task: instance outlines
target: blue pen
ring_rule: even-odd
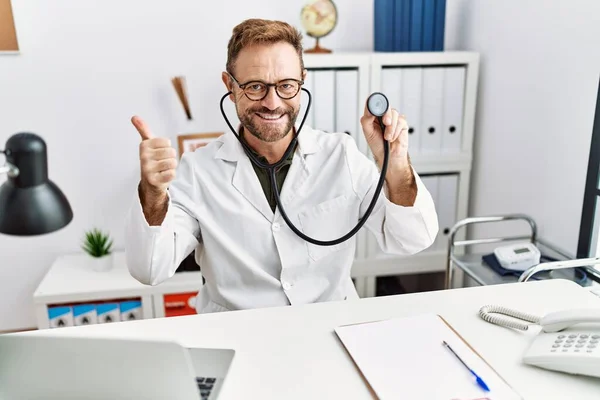
[[[463,361],[449,345],[449,344],[444,341],[443,340],[443,345],[451,351],[454,355],[471,373],[476,379],[477,384],[487,392],[489,392],[489,389],[485,382]]]

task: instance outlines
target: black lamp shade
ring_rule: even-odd
[[[19,174],[15,177],[10,177],[0,188],[0,233],[21,236],[38,235],[53,232],[62,228],[69,224],[73,217],[72,209],[66,197],[56,185],[48,179],[46,143],[39,136],[29,133],[20,133],[12,136],[7,142],[5,150],[7,162],[18,168]]]

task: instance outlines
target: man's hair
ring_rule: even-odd
[[[234,27],[231,37],[228,44],[228,49],[226,69],[229,73],[233,73],[234,65],[239,53],[244,47],[257,44],[271,44],[281,42],[290,43],[299,55],[301,71],[303,71],[304,67],[302,55],[303,51],[302,42],[302,35],[298,30],[287,23],[280,21],[260,19],[247,19]]]

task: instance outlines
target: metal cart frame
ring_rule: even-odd
[[[545,241],[538,239],[537,226],[533,218],[524,214],[510,214],[509,215],[482,217],[473,217],[464,219],[456,223],[450,231],[447,255],[446,274],[446,280],[445,285],[446,289],[452,288],[452,281],[454,276],[455,268],[458,268],[480,285],[498,284],[529,281],[534,275],[543,272],[550,272],[570,269],[570,273],[565,272],[557,273],[557,277],[574,280],[575,273],[573,268],[580,267],[591,281],[600,282],[600,272],[589,265],[600,264],[600,257],[575,260],[572,256]],[[511,241],[528,241],[539,247],[543,254],[549,255],[559,261],[541,263],[523,272],[519,277],[513,275],[507,276],[501,276],[483,262],[481,254],[474,253],[464,254],[458,254],[458,249],[465,249],[477,245],[498,243]],[[456,241],[457,232],[472,225],[508,221],[523,221],[528,223],[530,233],[519,235],[511,235],[498,237],[464,240]]]

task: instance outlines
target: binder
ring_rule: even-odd
[[[436,0],[423,0],[423,8],[422,43],[422,51],[433,51],[434,47],[435,14]]]
[[[52,306],[48,308],[49,328],[57,328],[69,326],[74,326],[73,311],[72,306]]]
[[[358,70],[337,70],[335,73],[335,99],[334,103],[335,111],[335,132],[344,132],[350,135],[356,142],[360,150],[362,145],[361,136],[365,140],[362,131],[359,127],[358,104]]]
[[[438,212],[439,232],[433,247],[434,247],[438,250],[446,250],[448,245],[448,241],[450,230],[456,222],[458,195],[458,174],[452,174],[450,175],[440,175],[438,179],[438,194],[437,192],[438,202],[436,208]]]
[[[335,130],[334,108],[335,100],[335,70],[314,70],[314,95],[313,99],[314,109],[314,128],[320,130],[327,132],[334,132]]]
[[[423,69],[420,67],[402,67],[401,78],[402,82],[401,89],[401,95],[402,112],[405,116],[409,125],[409,148],[412,154],[420,153],[421,140],[422,134],[422,89]]]
[[[395,25],[394,36],[394,51],[409,51],[410,47],[411,12],[410,4],[411,0],[396,0],[395,2],[394,15],[395,13],[394,21]]]
[[[381,91],[385,94],[389,101],[389,107],[394,108],[401,114],[406,114],[403,102],[402,101],[402,68],[383,68],[381,72]]]
[[[96,306],[93,304],[79,304],[73,306],[73,311],[74,325],[77,326],[96,324],[97,322],[97,317]]]
[[[96,306],[98,318],[98,324],[116,322],[120,321],[120,316],[119,303],[113,302],[105,303],[100,303]]]
[[[394,29],[395,25],[394,16],[395,0],[374,0],[374,50],[376,51],[387,52],[394,51]]]
[[[442,113],[444,101],[444,77],[445,67],[428,67],[423,69],[423,84],[422,89],[423,93],[422,106],[422,122],[423,131],[421,136],[420,145],[421,152],[425,154],[440,153],[441,149],[441,139]]]
[[[403,103],[402,94],[402,68],[396,67],[391,68],[383,68],[381,72],[381,80],[380,84],[381,88],[381,92],[385,94],[388,99],[390,104],[390,108],[395,108],[398,112],[402,114],[405,106]]]
[[[445,67],[444,88],[443,123],[442,128],[442,152],[449,153],[458,153],[461,151],[463,126],[462,125],[464,105],[464,101],[465,79],[466,71],[465,67]]]
[[[397,399],[418,399],[437,400],[460,399],[485,399],[518,400],[522,398],[466,340],[441,316],[430,313],[418,315],[335,327],[335,333],[359,370],[375,398],[380,400]],[[475,371],[488,385],[490,392],[486,393],[475,383],[473,377],[461,362],[444,346],[443,342],[448,343],[467,365]]]
[[[163,295],[164,307],[164,311],[165,317],[181,316],[186,315],[193,315],[197,314],[197,310],[195,308],[195,304],[197,292],[190,292],[186,293],[172,293]]]
[[[443,51],[444,49],[445,28],[446,10],[446,0],[435,0],[435,15],[434,30],[434,34],[433,51]]]
[[[410,0],[411,4],[411,17],[410,38],[409,51],[422,51],[423,8],[424,5],[423,0]]]
[[[119,308],[121,321],[139,320],[143,319],[143,314],[141,301],[137,300],[129,300],[127,301],[121,301]]]

